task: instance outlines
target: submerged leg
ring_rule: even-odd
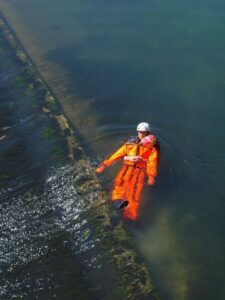
[[[128,219],[135,220],[137,217],[140,204],[140,200],[145,176],[144,170],[130,166],[124,165],[121,169],[117,174],[114,181],[114,185],[112,193],[112,202],[115,208],[123,212],[123,216]]]
[[[141,194],[143,186],[145,176],[145,172],[142,170],[135,168],[134,169],[132,175],[132,177],[129,182],[129,185],[127,185],[127,200],[129,201],[129,205],[123,212],[124,217],[128,219],[135,220],[137,217],[140,204]]]
[[[117,200],[122,200],[120,199],[127,200],[127,194],[126,183],[127,179],[130,175],[132,170],[131,169],[129,166],[124,165],[121,169],[117,174],[114,181],[114,185],[112,193],[112,198],[111,198],[113,202]]]

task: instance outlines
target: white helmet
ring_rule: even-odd
[[[144,122],[140,123],[139,123],[137,127],[137,131],[150,131],[150,125],[148,123]]]

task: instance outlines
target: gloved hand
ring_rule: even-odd
[[[155,183],[155,177],[153,176],[149,176],[148,179],[147,183],[149,184],[147,185],[153,186]]]
[[[138,162],[142,160],[143,160],[140,156],[136,156],[134,155],[132,156],[124,156],[124,160],[134,162]]]
[[[96,169],[96,173],[103,173],[106,168],[106,165],[102,164]]]

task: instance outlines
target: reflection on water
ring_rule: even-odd
[[[224,133],[224,106],[225,86],[224,79],[225,61],[224,57],[225,49],[224,3],[220,1],[164,1],[100,1],[89,1],[69,0],[65,3],[60,0],[51,1],[20,0],[4,1],[0,4],[41,71],[64,104],[65,111],[84,137],[83,145],[90,144],[95,151],[92,158],[102,160],[131,135],[136,123],[148,120],[153,126],[153,130],[159,137],[162,146],[159,176],[155,187],[144,189],[141,216],[135,232],[137,242],[153,270],[159,290],[165,299],[224,299],[225,260],[224,219],[224,161],[225,142]],[[107,187],[111,184],[115,168],[105,175]]]
[[[164,276],[163,286],[162,290],[167,291],[166,299],[215,299],[213,298],[223,299],[224,292],[222,283],[224,274],[220,266],[224,264],[223,250],[224,250],[222,234],[224,229],[215,229],[215,220],[209,215],[205,215],[200,212],[192,211],[186,212],[177,206],[169,205],[163,205],[155,214],[152,226],[144,231],[137,234],[141,250],[148,259],[150,265],[155,271],[156,280],[160,280]],[[218,290],[215,288],[218,284]],[[215,279],[217,283],[215,286]]]
[[[161,276],[166,278],[163,284],[165,289],[169,291],[171,299],[178,299],[182,300],[191,299],[188,297],[190,289],[190,281],[194,282],[197,278],[196,276],[197,266],[191,263],[188,259],[188,252],[192,246],[186,249],[183,248],[182,237],[179,236],[179,230],[178,225],[184,227],[190,226],[192,217],[187,215],[185,219],[179,220],[180,219],[174,220],[173,215],[173,210],[162,208],[153,227],[150,228],[143,233],[139,233],[138,239],[141,246],[141,249],[145,256],[149,258],[150,264],[154,269],[158,267],[157,278],[159,281]]]

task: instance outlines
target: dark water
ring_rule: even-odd
[[[145,189],[139,220],[133,230],[139,248],[148,262],[163,299],[224,299],[225,261],[224,257],[225,245],[225,200],[224,176],[225,158],[224,117],[225,105],[223,99],[225,95],[225,2],[219,1],[156,1],[88,1],[13,0],[4,2],[0,5],[41,70],[65,103],[69,117],[74,124],[79,124],[80,133],[85,139],[84,146],[91,145],[93,151],[92,160],[101,159],[118,147],[127,137],[133,134],[136,124],[140,121],[149,121],[155,134],[157,134],[161,143],[161,162],[156,187]],[[107,186],[109,186],[115,170],[106,173]]]

